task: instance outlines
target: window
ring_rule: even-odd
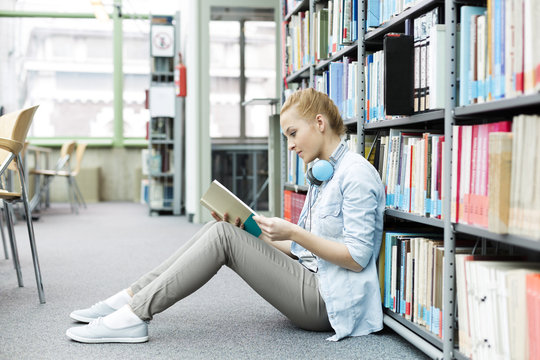
[[[242,106],[242,102],[248,100],[256,98],[276,98],[275,39],[275,24],[272,10],[267,13],[269,21],[254,21],[248,20],[253,14],[249,13],[250,9],[236,9],[222,12],[218,8],[213,10],[214,18],[224,17],[224,13],[228,14],[236,11],[237,19],[212,20],[209,25],[210,41],[210,54],[217,54],[210,59],[210,136],[214,139],[234,139],[240,142],[249,138],[266,138],[268,134],[268,120],[271,110],[271,106]],[[261,16],[258,12],[255,19]]]
[[[28,136],[43,138],[67,137],[80,138],[114,138],[115,134],[113,69],[114,63],[113,21],[99,21],[93,18],[69,19],[70,13],[93,14],[91,2],[75,2],[71,0],[51,0],[46,2],[31,0],[19,0],[13,3],[13,10],[51,13],[51,18],[0,18],[0,32],[4,41],[0,53],[0,105],[8,111],[39,103],[40,108],[35,117]],[[122,19],[123,38],[123,138],[143,138],[146,134],[146,125],[149,115],[145,107],[145,92],[149,84],[149,21],[145,19],[130,20],[126,18]],[[121,1],[123,14],[150,14],[148,1],[139,0]],[[173,14],[179,6],[163,0],[152,1],[152,11]],[[113,11],[113,2],[105,2],[106,10],[110,15]]]

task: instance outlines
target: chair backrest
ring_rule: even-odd
[[[0,137],[16,142],[10,148],[11,152],[0,148],[0,163],[3,164],[9,157],[12,153],[17,155],[23,150],[27,135],[33,119],[33,117],[39,105],[37,105],[32,107],[6,114],[0,117]],[[13,161],[9,165],[9,170],[18,170]]]
[[[75,149],[76,142],[74,140],[70,140],[70,141],[65,142],[62,146],[60,150],[60,157],[64,157],[68,155],[71,156],[71,155]]]
[[[37,105],[32,107],[6,114],[0,117],[0,137],[17,142],[21,146],[13,147],[12,152],[17,155],[22,150],[35,112],[39,105]],[[0,163],[3,163],[7,159],[10,154],[7,150],[0,149]]]
[[[87,145],[86,143],[80,143],[77,145],[76,154],[76,160],[75,169],[70,173],[74,176],[76,176],[80,170],[82,161]]]
[[[6,114],[0,117],[0,137],[7,138],[18,142],[24,144],[28,132],[35,112],[39,105],[37,105],[32,107],[25,109]]]
[[[74,140],[70,140],[65,142],[62,146],[60,150],[60,157],[57,162],[56,166],[56,170],[61,170],[67,165],[69,165],[69,161],[72,154],[75,149],[76,142]]]

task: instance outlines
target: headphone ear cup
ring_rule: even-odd
[[[315,186],[320,186],[323,182],[332,178],[334,171],[333,165],[329,161],[323,160],[318,160],[313,166],[309,168],[306,174],[307,179],[309,183]]]
[[[322,181],[318,180],[313,174],[313,167],[310,167],[307,172],[306,177],[308,181],[311,185],[318,186],[322,185]]]

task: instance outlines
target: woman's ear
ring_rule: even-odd
[[[323,133],[326,127],[326,120],[322,114],[317,114],[316,117],[317,125],[318,129]]]

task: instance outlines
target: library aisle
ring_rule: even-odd
[[[149,327],[150,342],[136,345],[116,344],[89,345],[74,342],[65,337],[65,330],[74,324],[68,315],[74,309],[90,305],[129,285],[133,280],[158,264],[187,240],[201,226],[188,222],[185,217],[159,216],[148,217],[146,205],[108,202],[88,205],[88,209],[75,216],[70,213],[68,204],[48,209],[34,225],[47,301],[45,305],[39,305],[24,222],[15,225],[25,286],[18,289],[12,261],[0,257],[0,359],[120,359],[263,359],[422,359],[425,355],[391,330],[363,337],[345,339],[337,343],[326,341],[329,333],[307,332],[296,328],[282,315],[262,299],[228,268],[224,268],[204,287],[189,297],[154,318]]]

